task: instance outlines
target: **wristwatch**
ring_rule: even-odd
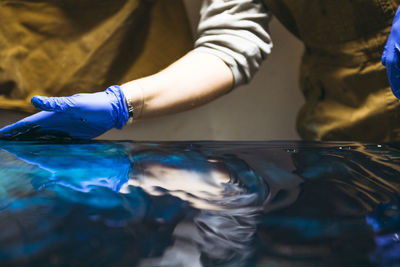
[[[125,97],[125,101],[128,109],[129,118],[127,124],[129,124],[138,119],[141,115],[142,110],[144,103],[144,97],[143,90],[139,83],[136,81],[134,81],[129,83],[125,86],[121,86],[121,88],[123,92]]]
[[[133,121],[134,111],[134,107],[130,98],[125,95],[125,102],[127,106],[128,110],[129,118],[127,122],[127,124],[131,124]]]

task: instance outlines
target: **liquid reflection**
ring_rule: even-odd
[[[0,261],[2,265],[60,265],[133,266],[249,266],[266,264],[307,266],[330,265],[393,265],[399,262],[399,247],[400,217],[399,213],[400,169],[400,152],[395,146],[383,145],[294,143],[139,143],[125,142],[57,143],[1,142],[0,183],[0,224],[4,230],[0,234]]]
[[[385,248],[378,249],[379,245],[375,240],[375,234],[367,217],[372,218],[379,203],[398,203],[398,195],[400,190],[399,153],[397,149],[379,145],[364,146],[356,144],[345,145],[321,145],[301,148],[291,154],[295,169],[294,173],[303,179],[301,186],[301,193],[293,204],[287,207],[271,211],[263,218],[259,232],[261,241],[264,245],[265,261],[281,263],[283,258],[290,254],[290,260],[295,259],[298,264],[311,265],[354,265],[367,266],[376,264],[381,265],[386,263],[371,255],[377,254],[388,260],[390,255],[384,252]],[[400,231],[400,224],[396,223],[395,230]]]
[[[13,228],[0,235],[0,243],[3,248],[0,257],[3,263],[20,264],[46,264],[48,258],[55,264],[74,263],[104,265],[126,265],[139,262],[143,265],[160,265],[167,258],[170,266],[172,257],[179,261],[176,257],[180,249],[172,246],[174,239],[181,240],[177,244],[191,246],[196,250],[194,262],[207,261],[235,262],[245,265],[253,253],[252,244],[255,232],[256,216],[268,191],[265,181],[250,169],[245,162],[234,158],[225,160],[207,155],[195,149],[171,150],[151,145],[142,145],[105,143],[73,144],[1,143],[2,157],[6,159],[1,166],[6,172],[2,173],[4,210],[0,214],[0,220],[4,227],[13,223]],[[183,229],[189,226],[192,230],[186,235],[182,235],[182,231],[173,232],[176,227]]]
[[[371,261],[380,265],[387,266],[398,266],[400,262],[400,207],[399,209],[400,201],[400,196],[397,196],[397,200],[389,202],[378,204],[376,208],[367,217],[367,221],[372,227],[375,233],[375,239],[376,247],[374,251],[370,256]]]

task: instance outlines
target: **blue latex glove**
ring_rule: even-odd
[[[387,73],[390,84],[393,92],[396,97],[400,99],[400,7],[396,13],[395,17],[392,24],[392,28],[389,37],[385,46],[384,51],[382,57],[382,63],[387,69]]]
[[[88,94],[77,94],[70,97],[50,97],[34,96],[31,101],[34,106],[42,111],[31,116],[25,118],[13,124],[0,129],[2,139],[28,140],[47,139],[59,138],[88,139],[98,136],[113,128],[121,129],[125,125],[128,120],[129,116],[128,110],[124,98],[124,94],[119,86],[112,86],[103,92]]]

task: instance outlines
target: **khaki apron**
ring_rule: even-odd
[[[400,0],[265,0],[266,6],[294,35],[304,42],[305,50],[302,59],[300,74],[300,86],[305,98],[305,103],[298,114],[297,125],[298,132],[303,139],[310,140],[330,140],[389,141],[400,140],[400,103],[391,92],[385,69],[381,64],[381,55],[390,30],[392,21]],[[274,42],[279,46],[279,39]]]
[[[182,0],[155,1],[133,0],[82,0],[78,1],[60,0],[1,0],[0,5],[0,109],[34,112],[35,110],[30,103],[30,98],[34,95],[63,96],[81,92],[92,92],[105,90],[109,85],[121,83],[157,72],[184,54],[192,48],[192,39]]]

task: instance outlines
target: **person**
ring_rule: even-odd
[[[390,90],[389,80],[396,95],[399,87],[398,47],[399,13],[394,17],[399,1],[347,1],[343,0],[332,2],[316,0],[312,1],[250,0],[204,0],[195,48],[171,65],[158,73],[122,84],[109,87],[106,91],[92,94],[80,94],[69,97],[50,97],[34,96],[31,103],[42,111],[0,130],[3,138],[29,138],[61,133],[68,137],[88,139],[98,136],[112,128],[122,128],[131,119],[136,120],[188,110],[213,100],[250,81],[262,62],[271,53],[272,43],[268,30],[268,24],[272,13],[296,36],[305,44],[305,50],[301,65],[300,84],[306,102],[298,114],[297,128],[301,137],[306,140],[331,140],[392,141],[399,140],[399,102]],[[386,66],[388,77],[381,63]],[[381,58],[385,44],[385,52]]]

